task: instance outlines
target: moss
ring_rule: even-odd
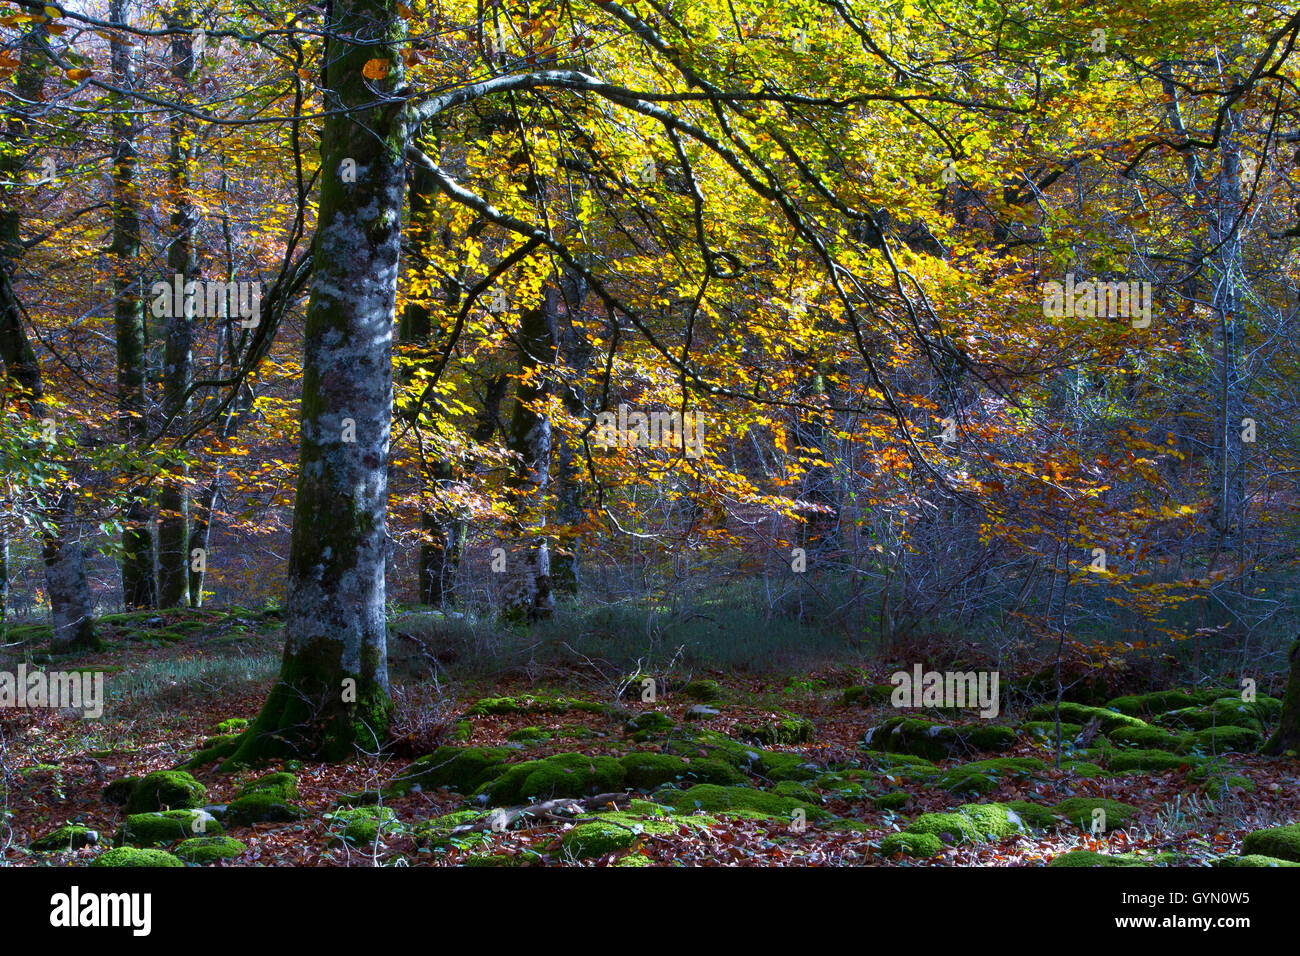
[[[737,737],[753,739],[760,743],[770,745],[791,745],[812,742],[814,735],[814,724],[804,717],[786,717],[756,725],[739,724],[733,729]]]
[[[1211,864],[1217,867],[1248,867],[1252,868],[1275,867],[1300,867],[1300,862],[1258,854],[1249,854],[1237,857],[1224,857]]]
[[[393,794],[403,794],[416,789],[447,788],[463,794],[470,794],[503,771],[509,758],[515,755],[511,749],[499,747],[468,747],[444,746],[410,764],[399,773],[387,791]]]
[[[619,760],[608,756],[589,756],[578,753],[566,753],[510,766],[498,777],[480,789],[495,804],[511,804],[534,798],[575,797],[621,789],[624,781],[624,769]]]
[[[243,826],[265,822],[293,822],[309,816],[306,810],[279,798],[273,791],[254,791],[238,798],[227,805],[223,819],[232,826]]]
[[[872,798],[873,806],[879,810],[898,810],[904,808],[910,801],[911,795],[905,791],[894,791],[878,795]]]
[[[79,825],[65,825],[31,842],[29,849],[39,852],[48,852],[66,850],[75,850],[90,845],[97,844],[99,840],[98,832]]]
[[[1059,855],[1048,864],[1051,867],[1129,867],[1150,865],[1150,860],[1131,854],[1104,854],[1092,851],[1082,850],[1077,850],[1064,853]]]
[[[995,758],[955,766],[943,772],[935,782],[935,786],[957,793],[970,793],[985,794],[991,792],[1001,780],[1030,777],[1047,769],[1047,764],[1035,758]]]
[[[1242,727],[1262,733],[1266,724],[1276,716],[1280,708],[1280,700],[1268,697],[1261,697],[1252,702],[1246,702],[1237,697],[1224,697],[1200,707],[1185,708],[1164,714],[1157,720],[1162,725],[1193,730],[1202,730],[1212,727],[1235,726]]]
[[[941,851],[943,844],[939,837],[928,833],[890,833],[881,840],[880,854],[887,856],[894,856],[901,853],[906,856],[924,858],[932,857]]]
[[[525,851],[518,854],[478,854],[466,858],[462,865],[466,867],[516,867],[525,866],[541,860],[541,856],[536,851]]]
[[[89,865],[93,867],[184,867],[184,863],[170,852],[154,849],[140,849],[132,847],[123,847],[110,850],[94,859]]]
[[[220,859],[232,859],[241,855],[247,850],[246,845],[240,841],[228,836],[207,836],[188,839],[177,846],[174,851],[176,856],[186,862],[198,864],[212,863]]]
[[[820,796],[800,783],[788,780],[779,782],[769,791],[780,796],[791,797],[813,804],[819,804],[821,800]]]
[[[453,832],[456,827],[476,823],[487,815],[486,811],[470,809],[452,812],[420,823],[415,827],[415,841],[418,846],[428,846],[432,848],[447,846],[453,842]]]
[[[383,806],[367,806],[357,808],[337,810],[327,816],[335,833],[335,841],[357,846],[368,846],[380,841],[381,836],[402,832],[405,828],[391,808]]]
[[[190,809],[202,806],[207,789],[191,775],[183,771],[167,770],[153,772],[143,777],[132,791],[126,803],[126,811],[133,814],[166,809]]]
[[[663,745],[664,752],[693,758],[704,757],[720,759],[741,770],[760,768],[765,757],[769,756],[760,748],[746,745],[713,731],[699,731],[681,728],[668,738]],[[797,756],[783,754],[782,757]]]
[[[1132,771],[1165,771],[1177,769],[1195,764],[1195,758],[1177,755],[1159,750],[1135,750],[1133,751],[1112,751],[1107,754],[1107,766],[1110,771],[1117,773]]]
[[[275,799],[286,803],[297,799],[299,794],[297,780],[293,774],[285,772],[276,772],[258,778],[245,784],[236,794],[237,799],[257,794],[264,794],[269,795]]]
[[[842,818],[833,820],[823,824],[822,829],[831,832],[866,833],[873,832],[873,828],[864,822],[859,820],[845,819]]]
[[[656,798],[680,812],[700,810],[710,813],[725,813],[756,818],[779,818],[790,819],[794,810],[803,809],[808,820],[830,819],[831,814],[806,801],[746,787],[727,787],[710,784],[699,784],[685,791],[666,791],[656,794]]]
[[[978,751],[1002,752],[1013,746],[1016,740],[1016,733],[1012,728],[990,725],[955,727],[902,716],[892,718],[865,733],[862,744],[867,748],[919,756],[932,760],[945,759],[965,752]]]
[[[742,785],[748,782],[746,777],[730,764],[714,758],[698,758],[689,761],[673,755],[635,752],[625,755],[620,761],[624,769],[624,786],[649,790],[666,783],[687,779],[699,782],[727,785]]]
[[[1019,732],[1035,738],[1055,742],[1056,738],[1056,724],[1052,721],[1029,721],[1019,724]],[[1082,730],[1082,725],[1063,721],[1060,726],[1062,740],[1067,744],[1076,737]]]
[[[645,855],[638,853],[634,853],[626,856],[617,861],[614,865],[618,867],[645,867],[653,865],[651,860]]]
[[[878,771],[889,772],[891,775],[924,779],[938,775],[942,772],[934,763],[922,757],[906,754],[898,754],[869,750],[864,753],[864,758],[870,767]]]
[[[507,741],[525,743],[535,743],[547,740],[552,736],[552,732],[543,727],[531,726],[514,731],[507,736]]]
[[[172,810],[129,815],[114,836],[113,845],[154,846],[173,842],[197,835],[220,835],[225,833],[221,823],[207,811],[189,809],[185,810]]]
[[[1142,717],[1156,716],[1175,710],[1209,703],[1220,695],[1220,691],[1195,691],[1168,690],[1143,694],[1120,697],[1108,702],[1107,708],[1129,716]]]
[[[1069,759],[1071,760],[1062,760],[1062,769],[1084,778],[1088,779],[1110,775],[1097,764],[1086,760]]]
[[[127,803],[142,778],[135,776],[130,776],[110,782],[104,789],[102,793],[102,799],[111,804],[123,806]]]
[[[669,715],[656,711],[643,711],[630,718],[624,725],[624,731],[629,735],[647,735],[647,738],[672,731],[677,725]]]
[[[978,833],[986,839],[1002,839],[1025,831],[1024,820],[1011,808],[1004,804],[990,803],[988,804],[968,804],[958,808],[958,812],[972,821]]]
[[[219,735],[229,735],[246,730],[248,726],[249,722],[246,718],[229,718],[218,723],[216,727],[216,733]]]
[[[1196,749],[1204,752],[1217,753],[1229,752],[1254,753],[1263,743],[1263,736],[1259,731],[1237,726],[1218,726],[1193,732],[1183,743],[1183,750]]]
[[[1058,822],[1050,808],[1027,801],[1007,801],[1004,805],[1018,815],[1025,825],[1038,829],[1045,829],[1052,828]]]
[[[694,700],[707,703],[721,700],[723,696],[723,691],[720,684],[716,680],[706,679],[698,679],[687,683],[680,689],[679,693]]]
[[[1095,718],[1099,720],[1099,730],[1106,735],[1121,727],[1142,727],[1148,724],[1143,720],[1105,708],[1063,701],[1060,706],[1060,720],[1081,725],[1085,725]],[[1029,714],[1030,720],[1045,721],[1055,721],[1055,706],[1051,704],[1041,704],[1031,708]]]
[[[1012,748],[1015,744],[1017,737],[1015,729],[1006,726],[992,725],[978,725],[962,732],[962,736],[967,745],[976,751],[985,752],[1004,752]]]
[[[1072,797],[1061,801],[1054,808],[1054,814],[1065,818],[1067,822],[1091,830],[1094,810],[1100,807],[1105,813],[1105,830],[1112,830],[1128,826],[1140,811],[1137,807],[1117,801],[1098,797]]]
[[[891,702],[894,686],[890,684],[873,684],[856,686],[848,688],[843,692],[842,703],[846,706],[870,706],[887,704]]]
[[[177,769],[189,771],[225,760],[234,754],[239,748],[243,737],[242,735],[232,735],[214,740],[205,741],[205,746],[188,760],[178,765]]]
[[[466,711],[465,717],[512,715],[529,713],[556,714],[576,711],[603,714],[613,714],[617,710],[605,704],[569,698],[527,695],[516,697],[484,698],[479,700]]]
[[[1263,855],[1291,861],[1300,862],[1300,823],[1256,831],[1247,835],[1243,841],[1242,848],[1242,855]]]
[[[654,815],[647,817],[632,812],[614,811],[597,814],[597,819],[576,826],[561,837],[561,848],[576,858],[599,857],[631,848],[647,836],[674,834],[683,826],[702,828],[718,822],[715,818],[701,815],[670,820]]]

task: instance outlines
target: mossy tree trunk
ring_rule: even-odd
[[[139,269],[140,223],[136,202],[137,129],[123,94],[114,94],[115,110],[112,115],[112,239],[110,249],[114,270],[113,285],[116,346],[119,427],[126,445],[139,448],[147,433],[145,390],[147,355],[144,299]],[[122,536],[123,557],[122,574],[123,600],[127,611],[157,607],[157,590],[151,510],[142,489],[133,489]],[[122,91],[134,88],[134,65],[129,44],[115,33],[110,43],[114,82]],[[112,0],[109,17],[114,24],[126,24],[126,0]]]
[[[359,747],[371,751],[381,741],[390,705],[386,664],[385,590],[387,471],[393,398],[392,341],[400,249],[408,111],[403,100],[379,98],[404,82],[399,50],[405,33],[396,0],[335,0],[327,27],[321,187],[311,292],[305,323],[299,472],[288,569],[284,653],[280,677],[263,710],[229,761],[234,766],[265,756],[289,754],[331,760],[349,758]],[[362,68],[372,59],[387,60],[390,71],[381,80],[366,80]]]
[[[1262,753],[1270,755],[1281,755],[1289,752],[1300,753],[1300,639],[1292,644],[1289,655],[1290,672],[1287,687],[1284,694],[1278,727],[1262,749]]]
[[[161,609],[186,606],[189,596],[189,536],[188,495],[183,464],[172,465],[181,476],[164,480],[159,489],[158,572],[158,602]],[[190,198],[191,131],[184,115],[178,112],[171,117],[168,181],[172,236],[168,251],[169,281],[179,274],[186,283],[198,275],[193,236],[197,215]],[[163,407],[166,415],[173,416],[171,432],[182,433],[187,425],[189,403],[187,397],[192,375],[193,302],[185,295],[182,309],[173,308],[167,320],[163,376]],[[179,32],[171,37],[171,74],[181,83],[187,85],[194,68],[191,35]],[[187,4],[180,2],[168,17],[168,26],[187,30],[190,18]]]
[[[556,515],[563,529],[555,535],[551,574],[555,593],[568,597],[576,597],[579,590],[579,538],[571,529],[585,517],[582,476],[584,464],[580,445],[564,440],[556,450]],[[561,305],[566,321],[561,336],[559,352],[564,368],[561,398],[568,415],[583,420],[588,412],[585,380],[592,349],[580,317],[587,289],[585,281],[574,274],[560,286],[563,297]]]

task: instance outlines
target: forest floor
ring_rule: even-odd
[[[1263,738],[1277,713],[1271,697],[1243,704],[1227,690],[1125,697],[1108,707],[1063,706],[1064,747],[1058,767],[1054,727],[1043,710],[1013,701],[992,721],[892,707],[883,675],[830,668],[780,679],[698,671],[676,681],[656,678],[654,702],[644,700],[641,679],[594,692],[590,682],[445,681],[403,692],[396,737],[382,754],[333,765],[296,761],[223,773],[218,761],[190,767],[201,788],[166,775],[109,787],[114,781],[172,770],[254,718],[275,675],[279,649],[275,615],[235,610],[107,619],[104,651],[77,658],[75,668],[106,672],[108,705],[101,720],[47,708],[0,710],[0,860],[6,865],[87,865],[114,844],[157,845],[211,865],[722,865],[1226,865],[1300,859],[1300,827],[1247,836],[1300,821],[1299,760],[1250,754]],[[128,814],[205,807],[187,818],[191,830],[152,837],[144,821]],[[66,824],[94,831],[93,843],[64,830],[62,847],[33,851],[31,844]],[[0,660],[0,672],[38,659],[11,645]]]

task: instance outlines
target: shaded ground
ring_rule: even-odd
[[[778,681],[697,672],[688,683],[657,677],[654,702],[643,701],[640,678],[596,693],[583,686],[538,686],[522,682],[409,687],[399,698],[398,737],[386,753],[341,765],[287,763],[223,773],[215,761],[191,769],[203,792],[166,792],[151,804],[136,791],[132,809],[106,801],[104,788],[114,781],[172,769],[239,727],[221,722],[254,718],[274,675],[278,652],[274,615],[237,611],[110,619],[105,652],[76,661],[76,667],[109,671],[109,709],[99,722],[48,710],[0,710],[0,745],[7,830],[0,831],[5,864],[87,865],[115,841],[151,845],[128,812],[206,806],[207,836],[224,827],[239,855],[210,865],[908,865],[1064,865],[1089,862],[1199,865],[1238,862],[1249,833],[1300,821],[1296,760],[1252,754],[1277,708],[1267,696],[1245,705],[1227,689],[1127,699],[1099,711],[1065,708],[1062,765],[1057,768],[1052,715],[1012,697],[993,723],[891,707],[880,675],[825,670]],[[1300,861],[1300,834],[1285,830],[1246,843],[1250,862]],[[98,843],[74,849],[30,851],[32,842],[67,823],[97,831]],[[547,816],[514,811],[493,819],[490,808],[518,809],[549,800]],[[192,826],[156,838],[171,851],[195,831]],[[260,791],[275,799],[234,801],[280,770]],[[1107,855],[1101,859],[1062,855],[1081,849]]]

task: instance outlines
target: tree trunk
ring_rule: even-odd
[[[577,596],[579,589],[579,536],[571,530],[582,521],[585,515],[581,477],[583,465],[578,446],[570,441],[563,441],[556,451],[556,514],[561,527],[553,539],[551,574],[554,589],[557,594],[571,598]],[[559,352],[565,369],[561,397],[567,413],[580,421],[587,416],[585,380],[592,347],[578,319],[586,292],[585,283],[575,276],[561,288],[566,297],[562,304],[568,322],[562,333]]]
[[[147,434],[145,391],[146,365],[145,309],[139,274],[140,224],[136,205],[135,178],[138,165],[135,123],[128,111],[125,95],[114,94],[115,109],[112,115],[113,155],[112,178],[112,213],[113,233],[110,251],[115,271],[113,280],[116,345],[119,428],[128,447],[139,447]],[[122,536],[123,561],[122,568],[123,603],[127,611],[157,607],[157,594],[152,517],[143,489],[134,488]],[[134,66],[129,45],[115,33],[110,43],[114,81],[119,88],[130,91],[134,86]],[[112,0],[109,18],[115,24],[126,24],[126,0]]]
[[[403,101],[379,99],[369,86],[390,91],[403,83],[403,63],[398,53],[405,32],[396,0],[335,0],[326,32],[322,174],[311,296],[305,322],[299,476],[288,568],[284,653],[280,677],[263,710],[227,765],[237,765],[272,754],[345,760],[359,747],[371,751],[381,743],[390,706],[386,660],[385,590],[387,471],[392,409],[392,340],[399,261],[408,116]],[[385,59],[391,68],[381,81],[366,80],[362,70],[370,59]]]
[[[1288,683],[1283,697],[1282,708],[1277,729],[1260,751],[1265,754],[1277,756],[1289,752],[1300,753],[1300,641],[1295,641],[1289,651],[1289,663],[1290,667]]]
[[[84,564],[84,553],[80,539],[80,530],[75,517],[72,493],[64,490],[55,509],[58,517],[56,529],[45,537],[43,548],[47,587],[51,606],[53,630],[51,651],[56,654],[99,649],[100,645],[94,631],[91,600]]]
[[[160,519],[158,532],[159,608],[185,607],[189,594],[189,523],[185,465],[176,464],[182,479],[164,479],[159,490]],[[199,274],[192,240],[197,216],[190,198],[190,126],[182,113],[171,116],[168,188],[172,209],[172,237],[168,254],[169,280],[178,275],[187,283]],[[189,403],[186,397],[192,375],[193,302],[185,295],[182,309],[173,308],[167,322],[163,379],[163,412],[175,417],[171,429],[182,433],[187,423]],[[191,35],[177,33],[171,38],[171,75],[187,85],[194,67]],[[189,29],[189,6],[184,2],[177,4],[167,21],[172,28]]]

